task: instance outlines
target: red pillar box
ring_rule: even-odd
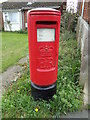
[[[28,12],[28,33],[29,47],[29,51],[30,69],[31,89],[32,96],[36,99],[42,98],[43,99],[47,99],[45,100],[52,98],[53,94],[54,95],[56,91],[57,71],[58,71],[58,57],[59,43],[60,25],[61,14],[60,11],[54,9],[46,8],[36,8],[38,9],[33,9]]]

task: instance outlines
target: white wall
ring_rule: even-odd
[[[7,31],[17,31],[22,29],[22,17],[21,12],[17,11],[6,11],[8,12],[3,12],[4,28],[4,30]],[[7,20],[10,21],[10,26],[7,22]]]
[[[89,41],[89,34],[87,33],[90,33],[90,28],[86,21],[83,19],[81,18],[83,17],[79,17],[78,19],[77,32],[77,36],[78,44],[81,48],[81,62],[80,77],[80,82],[79,80],[80,85],[82,85],[84,89],[83,91],[84,95],[84,105],[90,104],[90,95],[89,90],[90,92],[90,88],[89,85],[90,87],[90,82],[88,81],[89,79],[89,72],[88,71],[90,67],[88,60],[89,60],[89,52],[87,51],[89,51],[88,47]]]
[[[70,11],[74,13],[78,12],[77,11],[78,4],[78,0],[67,0],[67,4],[66,8],[69,13]]]

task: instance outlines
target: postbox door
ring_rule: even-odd
[[[56,57],[55,53],[56,49],[55,50],[56,46],[55,48],[56,34],[56,26],[54,25],[50,26],[52,25],[37,25],[37,50],[38,48],[37,52],[38,50],[37,59],[38,59],[37,62],[37,68],[38,72],[40,70],[44,71],[48,70],[46,71],[50,70],[48,71],[55,69],[56,63]]]

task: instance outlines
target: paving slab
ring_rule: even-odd
[[[88,110],[84,110],[82,111],[73,112],[66,114],[68,115],[62,115],[61,118],[89,118],[90,111]]]
[[[18,63],[17,64],[17,65],[12,66],[7,69],[7,70],[2,73],[0,73],[0,77],[2,80],[2,90],[9,84],[13,81],[15,81],[19,78],[21,77],[22,73],[23,69],[24,71],[25,66],[21,64],[25,64],[26,63],[27,65],[27,58],[29,57],[25,57],[21,59],[20,59]]]
[[[18,64],[23,64],[27,63],[27,62],[29,58],[28,56],[26,57],[25,57],[19,60]]]

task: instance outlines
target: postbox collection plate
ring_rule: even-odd
[[[55,41],[55,29],[53,28],[38,28],[37,31],[37,42],[51,42]]]

